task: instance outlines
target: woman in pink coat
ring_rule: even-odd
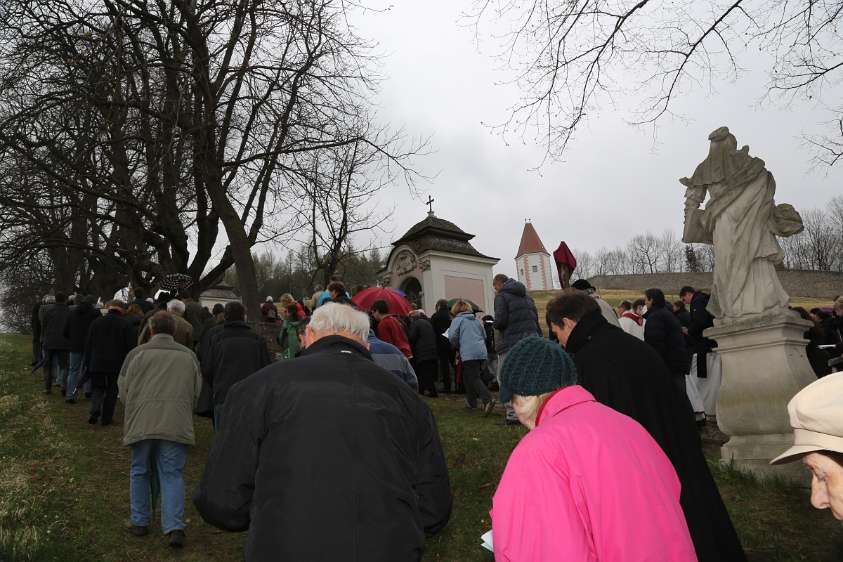
[[[576,383],[576,371],[572,360],[559,346],[537,336],[521,340],[508,354],[501,373],[501,402],[511,401],[521,423],[531,429],[513,451],[494,497],[491,514],[493,525],[493,545],[496,561],[517,562],[567,561],[576,562],[684,562],[697,560],[680,503],[680,484],[671,463],[651,436],[634,420],[595,401],[592,395]]]

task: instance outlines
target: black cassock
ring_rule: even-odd
[[[703,562],[722,562],[745,561],[746,557],[705,459],[689,403],[678,382],[673,380],[658,353],[646,343],[609,324],[598,311],[583,318],[576,326],[569,338],[566,348],[574,357],[580,384],[593,394],[598,401],[638,421],[660,445],[674,466],[681,483],[681,503],[699,560]]]

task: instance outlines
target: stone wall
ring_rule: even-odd
[[[699,289],[710,289],[712,282],[712,273],[658,273],[656,274],[597,276],[588,280],[599,289],[611,289],[644,290],[655,287],[660,288],[669,294],[677,294],[682,286],[689,285]],[[777,272],[787,293],[793,297],[802,297],[831,298],[843,294],[843,273],[789,270]]]

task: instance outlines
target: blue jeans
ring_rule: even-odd
[[[149,526],[151,518],[151,471],[153,467],[157,468],[160,484],[161,510],[161,527],[165,534],[185,528],[184,513],[185,485],[183,475],[183,470],[186,458],[186,445],[164,440],[148,439],[131,444],[132,456],[130,480],[131,521],[134,526]]]
[[[71,399],[75,396],[77,383],[83,356],[83,352],[70,352],[69,357],[69,366],[68,370],[69,372],[66,390],[66,399]]]

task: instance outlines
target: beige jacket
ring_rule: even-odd
[[[176,326],[174,338],[176,342],[191,349],[193,348],[193,326],[181,316],[177,314],[172,314],[175,320]],[[144,344],[150,341],[150,322],[147,320],[138,338],[138,345]]]
[[[124,444],[129,445],[145,439],[161,439],[189,445],[194,445],[193,412],[200,393],[202,381],[199,366],[195,354],[184,346],[175,342],[171,335],[159,334],[152,337],[147,343],[135,348],[127,355],[118,378],[118,384],[121,400],[124,404]]]

